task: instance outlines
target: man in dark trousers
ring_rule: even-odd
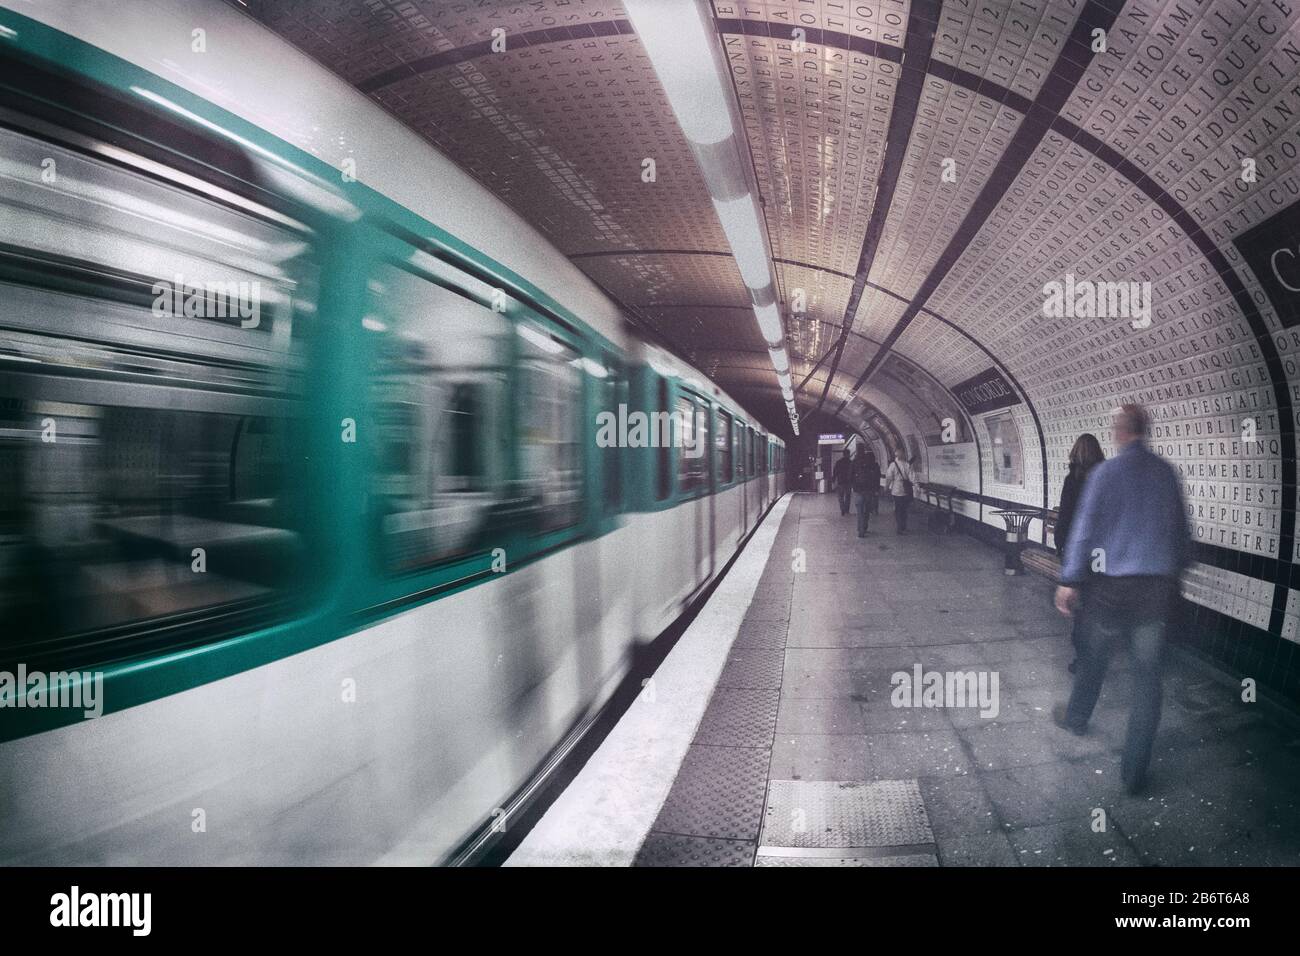
[[[1057,725],[1082,736],[1097,701],[1111,654],[1124,645],[1132,646],[1135,686],[1121,765],[1121,779],[1128,794],[1142,790],[1161,713],[1161,669],[1167,621],[1179,593],[1179,577],[1190,561],[1190,537],[1180,481],[1176,469],[1146,446],[1150,420],[1142,406],[1128,403],[1115,411],[1112,426],[1116,456],[1096,466],[1088,476],[1070,533],[1055,602],[1060,613],[1072,617],[1083,605],[1081,652],[1069,705],[1058,705],[1052,714]]]
[[[852,462],[852,487],[858,519],[857,530],[859,537],[865,537],[868,529],[869,513],[875,508],[875,500],[879,493],[881,476],[874,454],[866,449],[864,445],[859,445],[857,453]]]
[[[835,462],[832,472],[832,482],[837,491],[841,514],[847,516],[850,504],[852,464],[849,449],[845,448],[841,459]]]

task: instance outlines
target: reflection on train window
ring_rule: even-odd
[[[657,457],[655,491],[656,500],[664,500],[670,495],[670,441],[661,439],[656,450]],[[666,380],[661,378],[658,382],[656,413],[666,415],[668,411],[668,386]]]
[[[707,482],[708,426],[704,412],[697,407],[696,403],[686,396],[679,396],[676,402],[675,426],[679,431],[680,437],[677,442],[678,460],[678,489],[682,492],[694,491],[703,487]]]
[[[521,341],[521,375],[523,382],[519,412],[521,425],[519,459],[525,491],[539,507],[538,531],[553,531],[577,524],[581,516],[583,477],[579,436],[582,432],[582,384],[581,359],[578,351],[526,321],[518,327]]]
[[[288,264],[307,250],[306,228],[266,209],[261,212],[280,221],[273,224],[106,161],[16,131],[0,128],[0,207],[5,210],[4,246],[0,248],[0,280],[40,289],[74,292],[89,297],[145,308],[155,320],[214,341],[239,342],[246,347],[285,349],[292,334],[294,278]],[[30,170],[58,170],[54,177],[28,175]]]
[[[719,426],[715,439],[717,445],[719,464],[719,482],[724,483],[730,482],[733,477],[733,461],[732,450],[733,444],[732,419],[726,412],[719,410],[718,417]]]
[[[367,431],[374,450],[371,505],[383,541],[382,552],[389,572],[402,573],[483,548],[489,519],[505,478],[499,425],[506,389],[503,357],[509,326],[507,318],[405,269],[384,264],[370,281],[369,311],[362,324],[371,335],[374,361],[370,384],[374,428]]]
[[[316,274],[308,230],[251,205],[254,216],[107,161],[0,128],[0,218],[6,223],[0,267],[0,460],[0,649],[15,654],[101,661],[130,655],[147,644],[186,639],[220,607],[224,613],[262,608],[294,581],[303,551],[298,493],[304,488],[298,342],[292,330],[313,321]],[[28,174],[54,159],[59,173],[50,180]]]
[[[294,444],[302,430],[276,419],[203,410],[95,405],[6,396],[8,426],[0,451],[7,496],[0,534],[0,602],[5,609],[12,644],[97,632],[143,621],[166,619],[211,606],[263,600],[290,582],[301,551],[293,490],[302,485],[292,463],[304,460]]]

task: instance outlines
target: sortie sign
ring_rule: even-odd
[[[952,391],[970,415],[981,414],[1021,403],[1015,391],[996,369],[990,368],[983,372],[954,386]]]

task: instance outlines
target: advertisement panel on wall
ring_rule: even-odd
[[[991,451],[992,475],[993,481],[1002,484],[1023,487],[1025,482],[1020,434],[1012,413],[1007,410],[987,416],[984,420],[984,426],[988,434]]]

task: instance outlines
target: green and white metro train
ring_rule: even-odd
[[[461,170],[346,84],[234,9],[217,2],[126,0],[115,4],[38,0],[0,7],[0,644],[11,691],[0,709],[0,862],[15,864],[433,863],[461,859],[584,729],[628,673],[634,647],[662,632],[721,570],[783,488],[783,446],[697,371],[633,335],[614,304],[541,236]],[[602,447],[597,420],[620,407],[697,423],[704,455],[673,447]],[[90,694],[99,674],[101,717],[59,706],[13,678],[20,670]],[[206,52],[192,53],[196,17],[205,29]]]

